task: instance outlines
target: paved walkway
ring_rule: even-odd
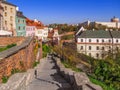
[[[46,58],[42,60],[41,60],[40,64],[37,68],[37,75],[38,73],[37,78],[34,78],[32,82],[28,85],[26,90],[68,90],[67,88],[71,86],[57,73],[57,72],[55,64],[51,58]]]

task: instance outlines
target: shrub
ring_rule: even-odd
[[[2,83],[6,83],[8,81],[9,77],[7,76],[3,76],[2,79]]]
[[[90,81],[95,84],[98,85],[100,85],[103,89],[104,90],[116,90],[113,88],[108,86],[104,83],[95,79],[90,76],[89,77]]]

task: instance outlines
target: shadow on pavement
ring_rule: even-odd
[[[35,79],[45,82],[52,84],[54,84],[58,86],[60,89],[60,85],[56,83],[51,81],[45,80],[38,78]]]

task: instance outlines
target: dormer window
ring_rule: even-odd
[[[104,43],[104,39],[102,39],[103,44]]]
[[[109,40],[109,44],[111,41],[112,40]]]
[[[91,39],[89,39],[89,42],[91,42]]]
[[[98,38],[97,40],[97,44],[99,42]]]
[[[118,43],[118,39],[117,38],[116,43]]]
[[[81,39],[81,42],[83,42],[83,39]]]

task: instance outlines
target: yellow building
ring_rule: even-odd
[[[10,3],[5,0],[2,0],[2,4],[1,4],[4,9],[3,16],[3,24],[4,30],[7,30],[12,32],[14,37],[15,35],[16,37],[16,25],[15,21],[16,17],[16,5]]]

